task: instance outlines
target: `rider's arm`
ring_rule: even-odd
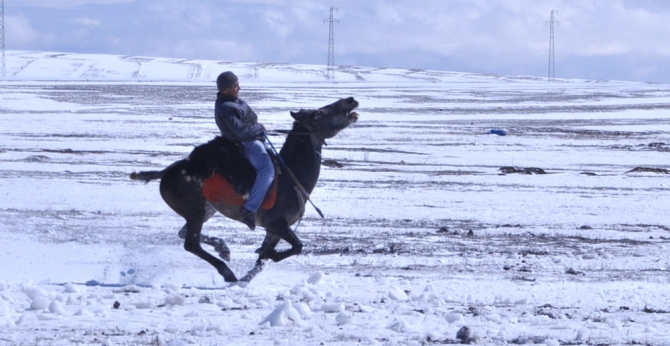
[[[245,123],[242,119],[243,115],[242,110],[236,107],[221,107],[216,115],[216,122],[222,133],[226,132],[231,133],[240,140],[244,140],[257,139],[263,135],[263,128],[259,123],[251,124]],[[225,129],[221,128],[225,125]]]

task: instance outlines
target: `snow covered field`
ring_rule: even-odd
[[[563,80],[549,84],[542,78],[345,67],[339,69],[335,82],[323,81],[323,67],[234,63],[26,52],[8,53],[8,81],[0,82],[0,277],[0,345],[426,345],[468,342],[482,344],[609,345],[670,345],[670,114],[670,85],[607,81]],[[157,183],[141,184],[127,179],[132,171],[161,169],[218,133],[213,120],[214,78],[228,68],[241,75],[242,96],[253,106],[268,129],[290,129],[290,110],[319,107],[349,95],[360,101],[359,121],[328,142],[323,153],[326,164],[312,199],[325,214],[324,220],[310,207],[296,232],[305,244],[304,254],[271,264],[245,288],[226,284],[211,266],[184,250],[177,233],[184,222],[161,201]],[[232,250],[231,267],[239,277],[252,267],[264,234],[217,215],[205,224],[204,234],[224,238]],[[489,135],[490,129],[506,129],[507,136]],[[281,136],[272,137],[276,146],[284,142]]]

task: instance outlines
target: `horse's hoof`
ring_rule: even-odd
[[[237,278],[233,275],[231,276],[224,276],[224,280],[225,282],[234,283],[239,282]]]
[[[219,272],[222,277],[223,277],[225,282],[237,282],[238,280],[232,271],[228,268],[227,267],[223,273]]]
[[[242,288],[246,288],[249,284],[249,282],[243,281],[236,281],[238,282],[231,283],[230,286],[237,286]]]
[[[265,250],[262,248],[260,248],[255,251],[259,256],[259,260],[263,260],[270,259],[276,255],[277,253],[278,252],[274,249],[269,249]]]

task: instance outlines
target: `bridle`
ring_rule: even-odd
[[[310,136],[314,136],[316,143],[327,146],[326,139],[319,136],[319,134],[331,132],[333,130],[328,130],[318,131],[314,130],[313,126],[301,121],[293,121],[293,126],[299,125],[307,131],[284,130],[272,130],[271,133],[274,134],[287,135]]]

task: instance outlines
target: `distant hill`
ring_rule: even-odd
[[[210,82],[215,80],[218,74],[226,70],[231,70],[247,82],[326,82],[326,65],[318,65],[236,62],[163,58],[94,54],[80,54],[24,51],[6,51],[6,80],[56,80],[71,81],[75,80],[104,81],[161,81]],[[498,82],[502,81],[513,82],[545,82],[546,78],[523,76],[508,76],[488,74],[463,73],[438,71],[342,66],[338,66],[335,73],[335,82]]]

